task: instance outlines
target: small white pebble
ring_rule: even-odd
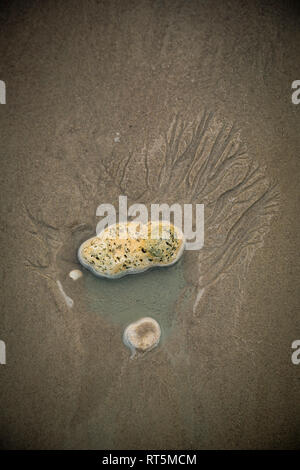
[[[70,270],[69,277],[75,281],[82,277],[82,272],[80,270],[76,269],[71,271]]]
[[[116,136],[114,137],[114,141],[115,143],[119,143],[120,141],[120,133],[118,132],[116,132]]]

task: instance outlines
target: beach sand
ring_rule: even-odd
[[[291,364],[292,342],[300,337],[299,296],[299,187],[300,105],[292,104],[292,82],[300,78],[299,47],[299,8],[285,2],[187,1],[112,1],[26,2],[4,2],[0,16],[1,78],[6,84],[6,105],[0,105],[1,131],[1,293],[0,338],[6,345],[6,365],[0,365],[0,441],[2,449],[268,449],[300,448],[300,365]],[[205,252],[187,251],[177,265],[114,281],[97,279],[79,265],[76,254],[81,242],[94,235],[97,222],[96,209],[100,203],[117,204],[119,195],[127,195],[130,203],[205,203]],[[121,338],[127,324],[146,316],[158,321],[163,332],[157,348],[133,361]],[[75,282],[68,273],[79,268],[83,275]]]

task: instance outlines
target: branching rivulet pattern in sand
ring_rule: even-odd
[[[68,232],[95,227],[95,208],[102,202],[114,203],[114,196],[109,201],[110,193],[99,196],[104,185],[109,184],[115,195],[125,194],[134,202],[169,204],[202,203],[205,207],[205,234],[204,247],[199,251],[191,252],[197,272],[194,277],[198,295],[206,287],[213,283],[243,257],[244,267],[249,264],[256,248],[262,245],[263,239],[269,228],[272,217],[277,212],[279,195],[276,184],[267,178],[265,168],[260,165],[248,154],[247,149],[234,125],[229,125],[216,119],[212,113],[205,111],[200,117],[191,122],[181,119],[179,115],[175,116],[166,134],[157,139],[150,148],[147,144],[138,156],[135,152],[130,152],[124,158],[98,159],[96,163],[87,157],[87,153],[72,152],[72,139],[82,142],[93,152],[93,131],[87,130],[69,134],[66,129],[61,130],[58,140],[64,142],[63,157],[72,178],[77,187],[82,200],[80,212],[70,225],[52,226],[43,222],[41,218],[32,215],[27,207],[27,213],[34,227],[33,236],[42,238],[47,254],[43,266],[34,260],[27,260],[28,265],[36,269],[44,276],[58,284],[56,264],[58,254],[68,239]],[[61,290],[63,286],[55,285]]]
[[[202,116],[193,122],[184,122],[178,115],[174,118],[167,134],[157,141],[150,152],[147,148],[143,153],[142,171],[139,167],[139,174],[144,175],[145,191],[139,196],[142,200],[150,203],[203,203],[205,207],[205,241],[203,249],[193,254],[197,257],[199,270],[198,287],[202,289],[212,283],[237,260],[242,253],[247,255],[247,262],[251,260],[255,248],[260,246],[269,227],[272,218],[277,211],[279,194],[275,183],[267,178],[265,168],[257,164],[249,155],[246,147],[241,141],[239,133],[234,129],[234,125],[229,126],[215,119],[212,113],[204,112]],[[117,167],[114,163],[104,168],[108,176],[119,184],[120,190],[127,193],[130,188],[128,181],[131,170],[130,162],[135,158],[131,154],[126,161],[121,161]]]

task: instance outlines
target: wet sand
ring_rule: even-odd
[[[0,270],[1,290],[0,340],[6,343],[7,364],[0,366],[0,441],[2,449],[128,449],[205,449],[300,448],[300,366],[291,364],[292,342],[300,337],[299,300],[299,144],[300,106],[291,102],[291,83],[300,78],[299,49],[299,7],[283,2],[203,2],[178,0],[162,2],[141,1],[67,2],[5,2],[0,16],[1,78],[6,83],[7,105],[0,105],[1,129],[1,242],[3,257]],[[205,203],[205,247],[199,252],[187,251],[176,265],[113,281],[95,278],[79,264],[76,253],[81,243],[96,233],[96,208],[102,203],[117,204],[119,195],[127,195],[129,203]],[[125,326],[144,317],[155,318],[162,330],[161,340],[156,348],[133,361],[122,339]],[[79,268],[84,275],[75,281],[68,273]]]

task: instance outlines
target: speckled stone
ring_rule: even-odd
[[[182,256],[185,244],[182,232],[175,226],[166,222],[150,222],[146,225],[134,222],[127,222],[129,223],[115,224],[110,226],[105,229],[97,236],[89,239],[82,244],[78,251],[78,257],[81,264],[97,276],[109,278],[113,279],[122,277],[128,274],[137,274],[158,266],[163,267],[172,265]]]

